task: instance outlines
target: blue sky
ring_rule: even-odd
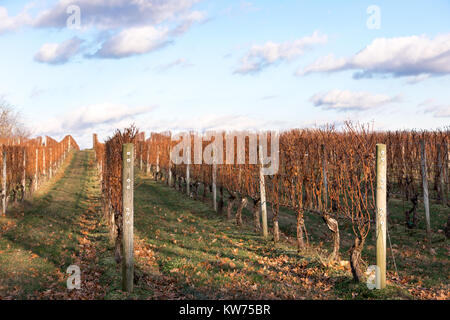
[[[335,1],[227,1],[174,0],[160,1],[106,0],[8,1],[0,1],[0,96],[19,109],[27,123],[36,135],[47,134],[58,138],[70,133],[85,147],[90,147],[92,133],[97,132],[104,139],[115,129],[134,123],[143,131],[229,129],[281,129],[310,126],[354,120],[373,123],[376,129],[439,128],[450,124],[450,1],[346,1],[342,4]],[[78,6],[80,14],[79,28],[68,28],[66,22],[75,11],[66,12],[70,5]],[[369,7],[375,5],[377,11],[366,12]]]

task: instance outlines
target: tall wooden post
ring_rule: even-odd
[[[212,187],[213,205],[214,211],[216,212],[218,211],[217,202],[217,165],[214,156],[212,167]],[[206,184],[205,185],[206,187]]]
[[[7,189],[6,191],[7,185],[7,154],[5,150],[4,149],[2,153],[3,157],[2,179],[2,215],[4,216],[6,215],[7,197]]]
[[[431,231],[430,221],[429,202],[428,184],[427,173],[427,163],[426,156],[425,141],[421,139],[421,161],[423,189],[424,205],[425,208],[426,226],[427,237],[430,241]]]
[[[379,279],[376,279],[377,289],[383,289],[386,285],[386,233],[387,227],[386,212],[386,182],[386,171],[387,166],[386,159],[386,145],[382,144],[377,144],[376,147],[376,259],[377,263]]]
[[[266,197],[265,182],[265,178],[263,170],[263,157],[262,146],[260,143],[259,147],[259,151],[260,173],[260,192],[261,202],[260,200],[261,208],[262,223],[263,231],[263,237],[268,237],[268,229],[267,212]]]
[[[123,250],[122,273],[122,285],[123,291],[132,292],[133,290],[134,268],[134,256],[133,235],[134,213],[134,144],[123,144],[123,152],[122,181],[123,191],[122,189],[123,203],[123,235],[122,244]]]

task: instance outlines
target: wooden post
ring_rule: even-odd
[[[386,212],[386,182],[386,170],[387,166],[386,161],[386,145],[382,144],[377,144],[376,147],[376,260],[379,271],[376,273],[380,276],[376,278],[376,289],[384,289],[386,285],[386,233],[387,227]]]
[[[216,162],[214,157],[212,167],[212,187],[213,205],[214,211],[216,212],[218,211],[217,202],[217,167]],[[204,185],[206,185],[205,183]]]
[[[39,151],[37,148],[35,152],[36,153],[35,166],[35,192],[38,188],[38,159]]]
[[[122,181],[123,191],[122,189],[123,201],[123,235],[122,244],[123,250],[122,273],[122,290],[131,293],[133,290],[134,268],[134,256],[133,235],[134,213],[134,144],[123,144],[123,152]]]
[[[7,155],[6,151],[3,150],[2,154],[3,156],[3,160],[2,183],[2,215],[4,216],[6,215],[7,197],[7,189],[6,191],[7,185]]]
[[[425,141],[421,139],[421,161],[423,190],[424,204],[425,209],[426,225],[427,238],[430,240],[431,232],[430,220],[429,203],[428,185],[427,174],[427,162],[426,158]]]
[[[262,146],[260,143],[259,147],[259,151],[260,173],[260,192],[261,202],[260,200],[261,208],[262,223],[263,231],[263,237],[267,238],[268,236],[268,231],[267,212],[266,197],[265,182],[265,178],[263,170],[263,157]]]

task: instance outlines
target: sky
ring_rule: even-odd
[[[115,129],[127,127],[134,122],[141,131],[192,130],[278,130],[320,126],[326,124],[340,125],[347,120],[369,123],[377,130],[420,129],[437,129],[450,125],[450,0],[414,1],[320,1],[160,0],[4,0],[0,0],[0,96],[20,112],[24,121],[35,135],[47,135],[59,139],[71,133],[82,148],[91,148],[93,132],[98,133],[101,141],[111,135]]]

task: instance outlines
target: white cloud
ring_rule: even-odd
[[[184,58],[180,58],[172,62],[158,66],[156,69],[159,72],[163,72],[175,67],[179,66],[180,67],[186,68],[187,67],[193,66],[194,65],[190,63]]]
[[[346,90],[333,90],[331,91],[322,93],[318,93],[312,96],[309,100],[317,107],[321,107],[326,110],[349,111],[351,110],[358,111],[366,110],[375,108],[392,103],[399,102],[400,98],[399,96],[393,97],[381,94],[374,94],[366,92],[353,92]]]
[[[424,113],[430,113],[436,118],[446,118],[450,117],[450,104],[446,105],[438,104],[436,103],[435,99],[427,99],[418,105],[418,108],[423,110]]]
[[[66,27],[70,15],[67,10],[70,5],[76,5],[80,7],[80,14],[81,30],[92,30],[97,33],[96,42],[92,46],[102,48],[92,55],[86,55],[86,57],[113,58],[122,58],[138,54],[145,54],[163,46],[187,31],[195,24],[206,21],[206,12],[194,10],[193,6],[203,0],[76,0],[60,0],[46,9],[39,12],[33,18],[27,13],[31,5],[27,5],[21,13],[14,17],[9,17],[7,10],[0,6],[0,34],[4,32],[14,30],[27,25],[37,28],[49,28],[62,29]],[[37,61],[53,63],[54,60],[60,63],[57,59],[50,58],[57,49],[55,44],[46,44],[39,55]],[[108,38],[104,41],[106,33]]]
[[[11,17],[9,16],[8,11],[5,7],[0,6],[0,34],[10,31],[13,31],[18,29],[24,25],[31,24],[32,19],[31,18],[26,11],[26,9],[20,12],[17,16]]]
[[[181,21],[177,27],[173,30],[171,32],[172,35],[178,35],[182,34],[186,32],[196,23],[202,23],[206,21],[207,20],[205,12],[197,11],[191,11],[186,14],[182,15],[181,20]]]
[[[60,0],[56,5],[40,13],[35,20],[34,25],[38,27],[44,27],[65,28],[68,15],[66,11],[69,5],[76,4],[81,8],[82,22],[83,26],[94,27],[101,29],[114,29],[126,27],[135,27],[147,25],[156,25],[166,21],[176,21],[180,15],[186,14],[198,0],[112,0],[78,0],[74,2],[73,0]]]
[[[93,130],[100,130],[105,129],[111,131],[120,127],[120,123],[124,121],[133,121],[135,117],[143,115],[154,110],[154,106],[132,107],[123,104],[107,103],[91,105],[82,107],[60,116],[52,118],[36,125],[36,134],[55,136],[67,133],[80,135],[87,134],[91,134]]]
[[[103,43],[101,48],[94,55],[94,57],[109,58],[122,58],[145,53],[158,49],[166,45],[170,42],[168,38],[168,28],[156,28],[152,26],[147,26],[145,27],[139,27],[127,29],[124,30],[118,34],[113,36],[104,43]]]
[[[421,75],[407,77],[406,79],[406,83],[409,84],[416,84],[425,80],[429,78],[430,78],[431,75],[429,74],[419,74]]]
[[[346,70],[360,70],[354,74],[354,79],[367,78],[377,74],[384,75],[391,75],[395,77],[417,77],[411,80],[416,82],[423,80],[430,75],[443,75],[450,74],[450,34],[445,34],[431,39],[424,35],[420,36],[416,36],[392,38],[378,38],[372,41],[372,43],[356,54],[347,58],[336,58],[332,55],[321,58],[305,68],[297,70],[297,75],[305,75],[310,73],[323,72],[336,72]]]
[[[250,48],[250,49],[245,56],[241,58],[239,66],[235,69],[234,73],[245,74],[256,73],[273,64],[283,61],[291,61],[304,53],[304,51],[316,45],[323,44],[328,41],[328,37],[326,35],[322,35],[316,31],[310,36],[308,36],[292,41],[281,43],[268,42],[263,45],[256,45]]]
[[[47,43],[42,46],[39,51],[35,54],[34,59],[39,62],[43,63],[54,64],[63,64],[67,62],[75,55],[80,52],[80,47],[83,42],[84,41],[76,37],[75,37],[73,38],[61,43]]]

